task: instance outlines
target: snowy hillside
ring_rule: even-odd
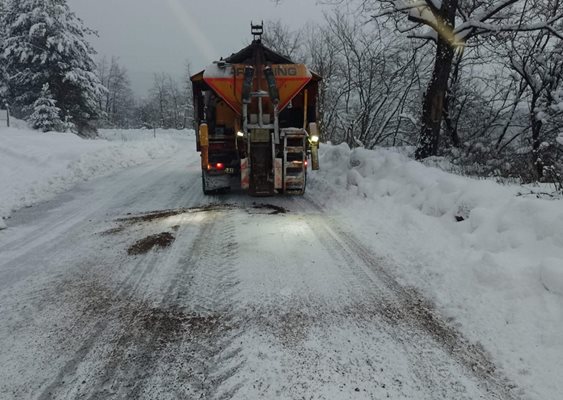
[[[0,128],[0,184],[2,188],[0,192],[0,228],[6,227],[5,220],[12,211],[50,198],[54,195],[68,189],[78,182],[109,174],[119,169],[139,164],[155,158],[165,157],[182,149],[194,150],[190,143],[194,136],[191,131],[157,131],[155,139],[152,131],[140,130],[121,131],[103,130],[99,134],[105,139],[95,140],[84,140],[75,135],[66,133],[44,133],[24,128],[25,124],[20,121],[14,121],[16,128]]]
[[[403,278],[405,284],[425,289],[438,306],[474,340],[482,344],[508,370],[541,399],[554,399],[553,394],[563,391],[560,379],[563,348],[561,337],[563,330],[563,200],[546,200],[518,195],[526,188],[518,186],[505,186],[489,181],[456,176],[411,160],[392,149],[371,151],[360,149],[350,150],[346,144],[336,146],[321,146],[321,171],[311,174],[308,195],[313,200],[334,211],[376,252],[385,256],[387,265]]]

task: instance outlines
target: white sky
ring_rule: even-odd
[[[188,60],[191,64],[193,73],[220,57],[229,55],[239,50],[250,41],[250,21],[273,20],[280,19],[284,24],[297,28],[309,22],[321,20],[323,7],[316,5],[316,0],[283,0],[278,6],[271,0],[68,0],[69,6],[89,27],[98,31],[99,38],[92,37],[91,41],[100,56],[117,56],[121,64],[127,68],[136,95],[144,96],[152,84],[152,77],[155,72],[167,72],[179,78],[183,73]]]

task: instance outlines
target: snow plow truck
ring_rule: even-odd
[[[288,58],[273,51],[262,44],[263,25],[251,25],[252,43],[238,52],[209,66],[204,70],[192,76],[195,127],[197,140],[197,151],[201,152],[202,186],[204,194],[212,194],[239,187],[253,196],[269,196],[277,194],[304,194],[306,185],[308,164],[310,159],[312,171],[319,168],[318,156],[319,130],[317,122],[317,104],[319,85],[321,77],[309,70],[306,65],[295,63]]]

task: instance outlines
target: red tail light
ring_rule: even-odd
[[[308,160],[305,160],[304,162],[304,166],[307,167],[308,165]]]
[[[223,163],[210,163],[212,164],[208,164],[207,169],[210,170],[222,171],[225,170],[225,164]]]

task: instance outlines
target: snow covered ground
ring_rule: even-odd
[[[187,391],[208,398],[297,398],[313,394],[322,399],[351,398],[468,399],[485,398],[559,400],[563,389],[563,200],[548,200],[520,195],[524,188],[458,176],[414,162],[395,150],[351,150],[345,145],[321,147],[321,171],[309,173],[306,197],[258,199],[243,195],[203,196],[193,133],[140,131],[101,131],[102,140],[86,141],[72,135],[40,133],[21,128],[0,129],[0,216],[7,217],[13,210],[45,200],[53,200],[15,214],[0,235],[0,319],[7,322],[0,327],[0,398],[70,398],[80,396],[157,398]],[[169,249],[131,257],[126,247],[165,232],[177,236]],[[278,215],[253,203],[267,202],[288,210]],[[71,196],[55,196],[68,189]],[[156,366],[147,372],[146,363]]]
[[[518,384],[526,387],[529,394],[538,399],[558,399],[563,391],[563,283],[563,200],[546,200],[518,195],[528,190],[517,185],[507,186],[488,181],[456,176],[415,162],[393,150],[351,150],[344,144],[337,146],[321,146],[321,171],[311,175],[307,196],[324,207],[337,212],[370,248],[389,259],[389,264],[402,278],[405,284],[424,289],[442,311],[471,339],[482,344]]]
[[[25,123],[15,120],[13,128],[0,128],[0,229],[5,228],[5,220],[13,210],[50,199],[56,194],[68,189],[79,182],[111,173],[117,170],[139,164],[155,158],[165,157],[178,150],[179,144],[188,137],[193,137],[193,131],[157,131],[156,136],[152,130],[102,130],[99,135],[104,139],[96,140],[85,140],[69,133],[44,133],[25,128]]]

